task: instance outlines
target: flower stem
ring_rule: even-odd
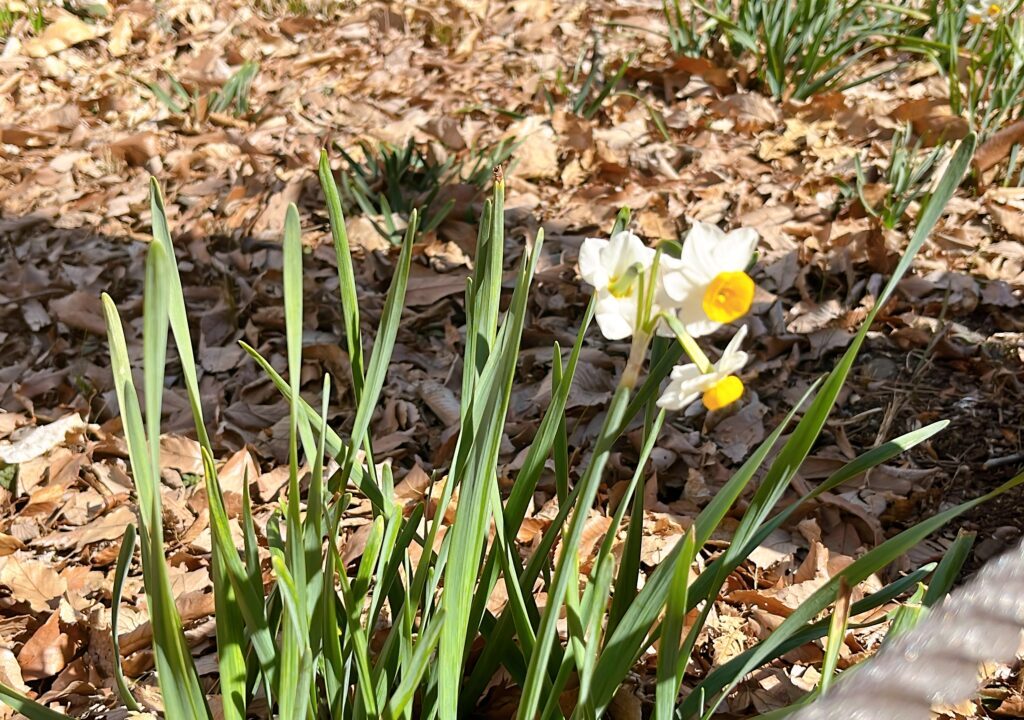
[[[630,352],[623,374],[620,379],[618,387],[632,390],[637,384],[651,337],[650,333],[638,328],[632,338]]]
[[[702,373],[709,373],[713,369],[713,365],[709,359],[699,346],[695,340],[685,329],[681,322],[672,313],[667,313],[662,316],[670,326],[675,334],[678,342],[684,351],[694,364],[696,364]]]

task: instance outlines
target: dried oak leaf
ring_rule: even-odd
[[[177,470],[182,473],[190,473],[198,475],[203,473],[203,466],[199,442],[182,436],[166,434],[160,437],[160,467]]]
[[[73,548],[79,551],[85,547],[96,542],[117,540],[123,537],[127,525],[135,521],[135,513],[130,507],[122,505],[82,526],[66,531],[55,531],[33,542],[35,546],[51,547],[60,550],[67,550]]]
[[[20,437],[17,441],[0,443],[0,462],[11,464],[18,464],[30,461],[43,455],[64,442],[68,434],[85,428],[85,423],[77,413],[73,413],[47,425],[35,427]]]
[[[24,552],[17,552],[0,559],[3,564],[0,568],[0,586],[7,589],[15,600],[25,602],[36,612],[43,612],[50,609],[52,601],[62,595],[66,589],[66,584],[50,564],[33,559]]]
[[[87,332],[99,336],[106,337],[106,327],[101,303],[96,294],[83,291],[76,291],[67,295],[50,301],[48,305],[51,315],[70,328]]]
[[[60,612],[53,612],[44,624],[40,626],[24,645],[17,656],[24,680],[38,680],[55,675],[63,669],[73,654],[73,648],[69,636],[60,630]]]
[[[61,11],[59,18],[48,26],[38,37],[27,40],[23,46],[24,51],[29,57],[40,58],[58,53],[77,44],[94,39],[102,33],[97,26],[86,23],[71,13]]]

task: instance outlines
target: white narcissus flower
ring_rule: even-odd
[[[752,305],[755,287],[753,281],[745,271],[751,260],[758,240],[758,233],[750,228],[737,229],[727,234],[714,225],[695,221],[686,237],[679,260],[670,263],[672,271],[664,274],[662,290],[675,305],[680,321],[691,336],[696,337],[707,335],[722,325],[732,322],[746,314]]]
[[[989,1],[979,5],[967,4],[967,21],[973,25],[978,25],[984,22],[994,22],[1004,13],[1004,3],[997,1]]]
[[[581,247],[579,257],[579,269],[581,277],[595,288],[596,301],[595,316],[603,336],[611,340],[619,340],[630,336],[635,330],[639,301],[640,275],[649,269],[656,254],[655,250],[647,247],[639,237],[626,230],[615,234],[608,240],[597,238],[586,238]]]
[[[740,378],[735,375],[747,362],[749,354],[739,349],[747,333],[747,328],[743,325],[729,343],[720,359],[716,362],[708,373],[702,373],[696,364],[679,365],[673,368],[668,386],[657,402],[658,406],[671,411],[681,410],[703,395],[703,404],[710,410],[719,410],[738,400],[743,394],[744,387]]]

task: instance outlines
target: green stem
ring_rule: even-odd
[[[685,328],[675,315],[667,313],[661,314],[675,334],[678,342],[684,351],[694,364],[705,374],[712,371],[713,365],[709,359],[699,346],[693,337],[687,332]]]

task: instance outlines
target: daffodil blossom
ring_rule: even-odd
[[[628,337],[636,331],[641,287],[640,278],[652,265],[656,251],[647,247],[639,237],[627,231],[622,231],[615,234],[608,240],[597,238],[586,238],[582,244],[579,256],[579,270],[582,278],[594,287],[596,299],[595,316],[603,336],[611,340],[619,340]]]
[[[757,232],[750,228],[737,229],[727,234],[714,225],[701,222],[695,222],[686,237],[679,260],[670,264],[672,269],[664,274],[661,290],[675,306],[680,321],[692,338],[707,335],[722,325],[732,322],[746,314],[752,305],[755,284],[745,271],[753,255],[758,238]]]
[[[719,410],[738,400],[742,396],[744,387],[742,382],[736,374],[747,362],[748,354],[740,349],[748,329],[743,325],[729,343],[722,356],[707,373],[702,373],[699,367],[695,364],[680,365],[673,368],[670,377],[670,382],[657,402],[658,406],[671,411],[681,410],[703,395],[703,404],[710,410]]]
[[[973,25],[978,25],[984,22],[994,22],[1004,13],[1004,3],[997,1],[986,2],[979,6],[971,4],[967,5],[967,20]]]

